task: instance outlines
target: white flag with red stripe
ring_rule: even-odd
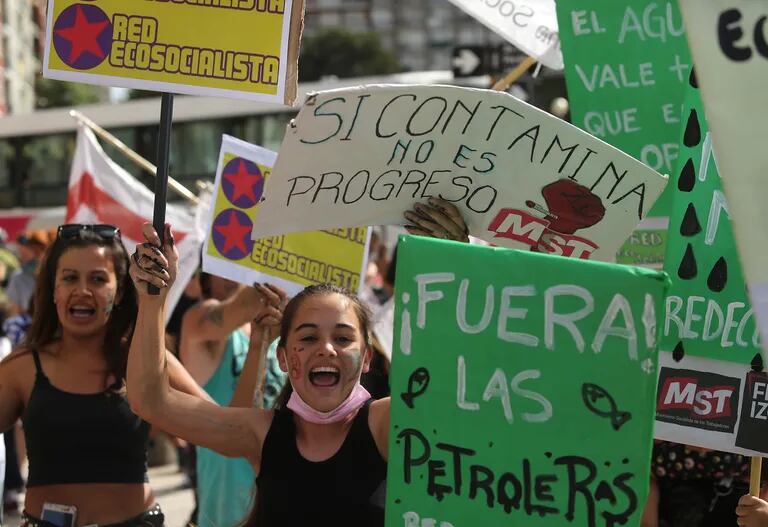
[[[68,192],[66,223],[101,223],[114,225],[120,228],[123,243],[130,254],[134,251],[135,245],[144,241],[141,232],[142,223],[152,221],[154,195],[148,188],[109,158],[103,150],[91,130],[83,126],[78,129],[76,149],[71,169]],[[171,224],[180,259],[178,277],[169,294],[168,301],[167,318],[171,314],[184,289],[199,265],[201,247],[205,234],[196,221],[196,207],[167,204],[166,222]]]

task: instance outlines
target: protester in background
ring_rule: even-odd
[[[360,293],[361,299],[375,312],[386,299],[383,294],[382,286],[383,282],[383,275],[386,271],[387,262],[386,257],[387,249],[382,240],[378,232],[373,228],[371,234],[368,248],[367,263],[363,278],[363,286]]]
[[[5,444],[4,434],[0,434],[0,496],[5,496],[5,489],[4,485],[6,465]],[[12,346],[10,341],[0,329],[0,362],[11,353]],[[10,310],[10,306],[3,302],[0,306],[0,325],[3,323]],[[2,527],[4,507],[0,509],[0,527]]]
[[[19,499],[24,490],[24,481],[21,469],[22,460],[26,458],[22,429],[18,421],[12,429],[3,435],[5,454],[5,469],[4,473],[5,483],[3,494],[3,510],[8,513],[17,512],[19,505]],[[27,313],[9,316],[12,310],[11,306],[7,305],[0,328],[0,340],[8,353],[0,353],[0,360],[17,348],[24,337],[31,321],[31,316]]]
[[[200,275],[201,271],[199,268],[186,286],[173,311],[166,325],[166,337],[167,349],[173,353],[178,357],[183,318],[188,310],[203,299],[200,280]]]
[[[265,294],[262,286],[247,287],[217,276],[202,272],[199,277],[203,301],[188,310],[183,318],[180,342],[180,359],[194,378],[217,403],[223,406],[230,404],[249,407],[253,406],[256,379],[242,379],[241,393],[245,393],[243,401],[232,401],[247,356],[260,354],[263,331],[259,322],[253,319],[263,311]],[[256,477],[250,464],[243,459],[229,459],[205,448],[197,448],[197,507],[196,524],[202,527],[233,527],[241,523],[250,507],[253,498],[252,485]],[[270,406],[282,388],[284,378],[277,365],[275,349],[271,348],[266,361],[266,383],[264,391],[264,405]],[[280,291],[277,296],[285,296]]]
[[[164,244],[162,265],[171,271],[171,281],[148,265],[132,264],[131,273],[140,296],[136,330],[129,355],[128,392],[133,409],[151,422],[157,422],[178,436],[229,456],[247,458],[257,473],[257,506],[246,524],[274,527],[305,525],[382,526],[384,521],[383,501],[389,427],[389,398],[371,402],[370,396],[360,384],[360,375],[368,370],[371,358],[369,312],[355,295],[334,286],[310,286],[290,301],[283,312],[278,353],[281,369],[289,373],[288,402],[276,411],[238,408],[222,408],[169,389],[163,355],[162,316],[168,288],[175,275],[178,255],[172,245]],[[268,318],[280,299],[263,290],[266,300],[260,315]],[[160,242],[151,225],[145,225],[147,242],[160,248]],[[137,247],[137,259],[140,263],[152,251],[143,245]],[[160,296],[147,295],[148,283],[161,288]]]
[[[47,231],[37,230],[27,232],[17,238],[18,249],[21,266],[10,276],[6,294],[13,306],[14,314],[21,314],[29,312],[29,305],[35,290],[37,268],[49,242]]]
[[[199,270],[190,280],[176,304],[166,326],[166,348],[178,358],[183,316],[194,305],[201,300],[202,294],[200,289]],[[196,450],[195,446],[177,438],[170,438],[176,447],[179,470],[186,476],[185,487],[192,488],[196,503],[196,488],[197,484],[196,475]],[[196,518],[196,508],[192,518]]]
[[[6,247],[8,240],[8,233],[0,226],[0,300],[4,299],[6,294],[5,290],[7,287],[11,274],[20,267],[20,262],[14,253]]]
[[[643,515],[643,527],[711,527],[736,524],[739,498],[749,490],[750,457],[663,441],[655,441],[652,457],[651,488],[655,490],[657,501],[649,500]]]
[[[6,333],[6,328],[5,324],[11,312],[11,307],[8,302],[0,301],[0,361],[10,354],[14,346],[13,343]]]
[[[2,331],[9,340],[13,348],[17,347],[21,344],[32,321],[32,314],[34,310],[34,302],[30,301],[28,311],[9,316],[2,322]],[[12,311],[13,307],[8,309]]]
[[[392,256],[387,265],[381,288],[382,296],[384,303],[371,309],[372,313],[372,338],[371,342],[373,353],[369,371],[362,376],[361,383],[370,393],[375,400],[390,396],[389,372],[391,364],[392,342],[394,315],[394,289],[397,261],[397,248],[395,247]]]
[[[78,525],[121,523],[123,527],[163,525],[163,516],[147,483],[146,462],[149,425],[132,412],[125,397],[125,377],[128,346],[136,317],[136,298],[133,284],[128,275],[128,258],[117,229],[110,225],[62,225],[42,262],[35,296],[33,320],[22,346],[0,364],[0,431],[5,431],[22,416],[28,450],[29,474],[22,526],[40,526],[45,502],[76,507]],[[207,397],[171,354],[165,353],[170,385],[199,397]],[[167,277],[167,272],[155,267],[160,274]]]

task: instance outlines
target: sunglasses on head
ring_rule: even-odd
[[[120,232],[119,228],[112,225],[104,224],[66,224],[58,227],[57,236],[59,239],[68,240],[80,237],[82,232],[91,232],[104,239],[111,240],[116,238],[120,239]]]

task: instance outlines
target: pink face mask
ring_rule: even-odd
[[[308,422],[316,424],[329,424],[339,422],[343,420],[361,408],[371,397],[369,392],[358,382],[355,386],[347,399],[336,408],[328,412],[322,412],[313,408],[305,402],[294,389],[288,403],[287,407],[300,417]]]

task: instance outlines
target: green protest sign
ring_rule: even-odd
[[[651,270],[407,236],[399,240],[387,503],[387,526],[438,526],[446,527],[511,525],[542,526],[561,525],[588,526],[638,525],[648,489],[655,395],[657,318],[667,286],[666,275]]]
[[[605,0],[572,0],[557,2],[559,27],[572,120],[574,124],[638,159],[661,173],[672,173],[677,158],[681,107],[691,63],[682,20],[676,1],[629,0],[621,2]],[[668,216],[671,206],[670,192],[666,191],[651,211],[650,216]],[[644,251],[630,241],[620,250],[619,257]],[[636,260],[629,259],[628,263],[647,264],[647,257]],[[663,251],[654,252],[657,258]]]
[[[665,269],[673,280],[667,300],[667,309],[661,349],[677,349],[681,358],[685,354],[749,365],[755,355],[760,353],[753,314],[748,297],[736,247],[728,209],[712,148],[712,142],[698,89],[692,86],[686,98],[685,115],[686,125],[683,131],[680,146],[681,153],[675,185],[670,185],[674,192]]]
[[[765,404],[766,394],[749,388],[757,381],[750,372],[752,364],[762,365],[758,332],[737,253],[727,202],[724,195],[696,77],[691,75],[684,107],[676,181],[669,187],[673,189],[673,202],[665,266],[672,282],[666,301],[660,348],[660,372],[657,399],[656,434],[658,438],[721,450],[751,454],[768,452],[764,439],[768,413],[751,403],[753,399]]]
[[[616,256],[616,263],[628,265],[637,265],[661,268],[664,259],[668,235],[668,221],[663,218],[653,218],[644,222],[648,228],[636,229],[619,250]]]

